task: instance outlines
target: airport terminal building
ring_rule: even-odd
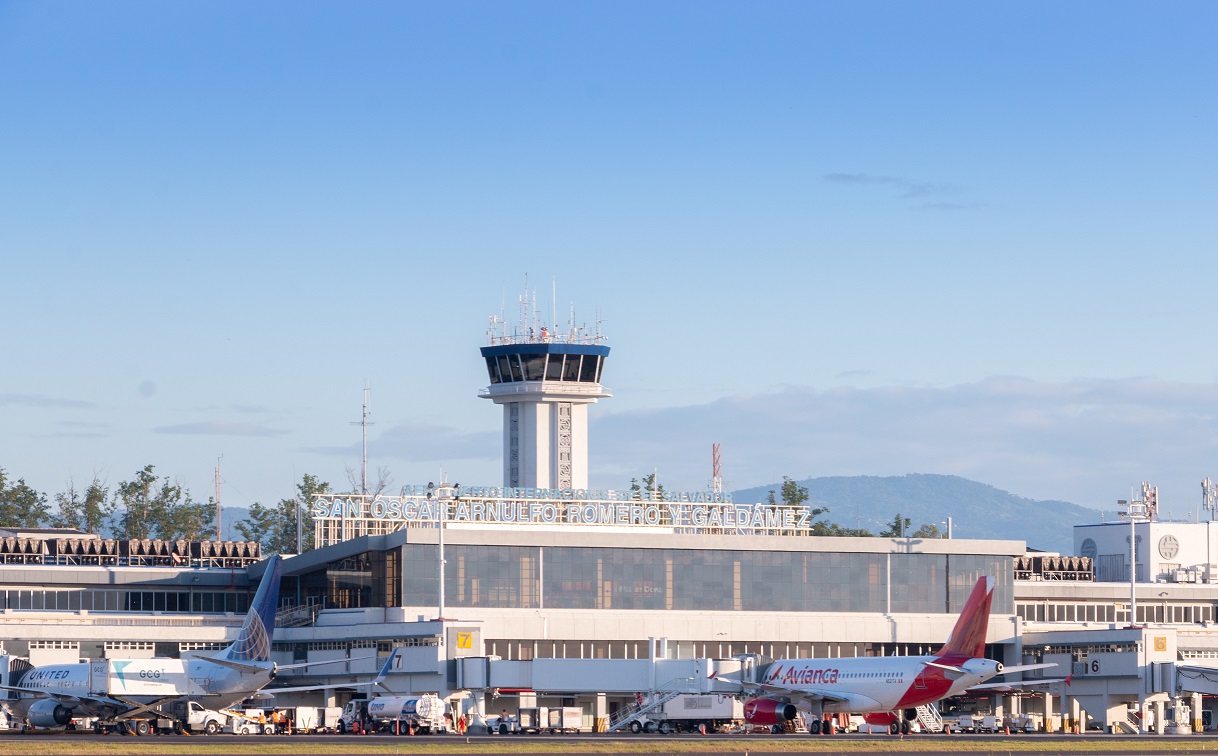
[[[483,355],[491,385],[479,394],[503,408],[503,485],[487,487],[443,483],[407,486],[394,496],[328,495],[309,503],[316,527],[315,549],[284,559],[273,651],[280,663],[339,660],[343,662],[280,676],[274,684],[318,684],[323,693],[284,694],[286,701],[340,704],[395,654],[388,686],[398,692],[431,692],[488,707],[498,698],[584,704],[598,719],[640,692],[660,690],[672,680],[702,680],[696,692],[707,692],[706,671],[730,660],[911,655],[932,653],[944,643],[965,600],[979,576],[996,578],[986,654],[1008,665],[1051,660],[1074,679],[1070,689],[1050,685],[1034,697],[1000,694],[969,703],[1013,713],[1033,707],[1044,714],[1047,729],[1090,719],[1105,727],[1149,727],[1145,719],[1130,725],[1129,712],[1154,711],[1159,729],[1167,721],[1208,722],[1206,658],[1217,659],[1218,527],[1210,523],[1133,523],[1159,556],[1140,546],[1127,562],[1129,523],[1076,532],[1076,556],[1030,554],[1021,540],[814,537],[805,507],[735,501],[721,491],[665,493],[589,489],[587,408],[611,393],[600,384],[609,351],[600,337],[532,328],[520,334],[493,333]],[[235,636],[266,563],[257,543],[113,541],[77,532],[0,530],[0,647],[36,665],[87,658],[179,657],[220,649]]]

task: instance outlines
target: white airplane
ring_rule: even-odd
[[[68,726],[75,717],[97,717],[103,726],[130,722],[146,732],[148,718],[164,714],[162,707],[176,700],[189,699],[211,709],[222,709],[254,696],[271,697],[259,692],[272,681],[280,670],[312,666],[308,664],[277,666],[270,657],[282,565],[280,555],[273,555],[269,562],[236,641],[214,656],[198,656],[188,660],[165,658],[125,660],[112,659],[32,667],[13,685],[0,685],[0,689],[19,693],[18,699],[2,701],[12,716],[25,720],[32,727],[52,728]],[[310,688],[282,688],[274,692],[314,689]]]
[[[1009,687],[1018,683],[984,684],[999,675],[1050,667],[1056,664],[1037,664],[1008,667],[983,657],[994,582],[992,577],[981,577],[973,589],[946,644],[931,656],[910,656],[777,660],[766,667],[758,683],[719,678],[739,685],[755,697],[745,702],[744,718],[752,724],[772,727],[778,733],[802,711],[811,734],[834,732],[831,722],[823,719],[824,713],[862,713],[870,724],[887,725],[891,733],[908,732],[917,707],[968,691],[994,687]],[[1035,680],[1036,685],[1058,680]]]

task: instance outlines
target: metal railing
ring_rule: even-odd
[[[697,677],[682,677],[673,679],[658,687],[640,700],[621,708],[610,717],[607,731],[612,732],[627,726],[681,694],[697,694],[702,692],[699,688]]]

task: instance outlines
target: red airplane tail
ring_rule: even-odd
[[[976,658],[983,657],[994,584],[993,577],[982,577],[977,582],[962,610],[948,640],[936,655],[941,657],[946,656],[955,656],[967,658]]]

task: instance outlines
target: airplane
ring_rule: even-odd
[[[181,699],[196,701],[208,709],[221,710],[250,697],[270,698],[263,690],[282,670],[312,666],[319,663],[277,665],[270,658],[282,565],[280,555],[272,555],[236,640],[216,655],[183,659],[159,658],[128,660],[102,659],[76,663],[45,665],[28,669],[13,685],[0,685],[0,689],[19,693],[18,699],[0,702],[16,718],[24,719],[31,727],[52,728],[69,726],[75,717],[97,717],[100,726],[131,725],[138,735],[149,731],[148,718],[164,716],[162,706]],[[314,687],[280,688],[273,693],[319,689]],[[375,682],[348,685],[377,685],[383,678],[385,668]]]
[[[909,733],[910,721],[916,718],[916,708],[971,690],[1019,684],[1013,683],[985,684],[996,676],[1056,666],[1051,663],[1005,667],[998,662],[983,657],[994,582],[993,577],[982,577],[977,581],[946,643],[931,656],[783,659],[772,662],[761,672],[761,682],[749,682],[722,677],[718,679],[740,685],[752,698],[745,702],[744,717],[751,724],[772,727],[772,732],[780,732],[802,711],[809,722],[808,731],[813,734],[830,734],[835,731],[831,721],[823,720],[823,714],[838,713],[863,714],[868,724],[887,725],[891,733]],[[1034,680],[1037,685],[1058,680]]]

